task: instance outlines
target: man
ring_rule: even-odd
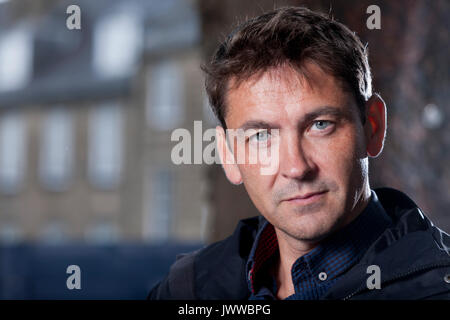
[[[386,106],[380,96],[372,93],[371,78],[366,49],[354,33],[331,18],[304,8],[281,8],[246,22],[233,32],[218,49],[210,65],[206,67],[206,87],[214,111],[221,123],[216,129],[217,146],[225,173],[231,184],[243,184],[261,216],[241,221],[232,236],[192,253],[181,256],[171,268],[169,275],[150,291],[149,299],[243,299],[260,300],[295,299],[450,299],[450,236],[432,224],[411,199],[399,191],[387,188],[371,190],[368,178],[368,157],[376,157],[382,152],[386,129]],[[241,129],[245,132],[244,152],[247,156],[254,150],[277,146],[267,157],[277,159],[276,171],[262,175],[263,162],[237,161],[239,143],[225,131]]]

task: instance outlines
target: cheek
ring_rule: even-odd
[[[353,173],[354,170],[361,166],[359,164],[361,149],[361,143],[357,138],[357,133],[353,130],[347,130],[337,135],[335,135],[327,139],[315,139],[315,141],[309,141],[309,145],[310,153],[319,169],[320,174],[322,174],[331,179],[334,179],[338,184],[345,183]]]
[[[243,181],[247,188],[249,188],[253,191],[265,191],[265,192],[269,191],[273,183],[273,176],[265,175],[261,175],[261,166],[257,164],[245,164],[243,165],[239,165],[239,169],[242,175]]]
[[[243,179],[243,183],[251,199],[259,211],[263,213],[268,211],[267,208],[270,204],[270,195],[274,181],[275,176],[271,175],[262,175],[260,172],[260,165],[238,165]]]

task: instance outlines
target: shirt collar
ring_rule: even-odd
[[[295,280],[301,278],[302,274],[306,272],[311,276],[317,276],[324,271],[330,281],[342,274],[359,261],[370,246],[392,221],[385,211],[378,199],[376,194],[372,189],[371,194],[371,198],[366,208],[353,221],[343,228],[339,230],[311,251],[297,260],[292,267],[292,277],[295,285]],[[251,292],[255,294],[263,283],[272,283],[267,272],[267,268],[278,255],[278,243],[274,227],[263,217],[261,217],[261,223],[257,233],[246,265],[248,285]]]

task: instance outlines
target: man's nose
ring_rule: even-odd
[[[317,169],[312,159],[308,154],[308,150],[302,147],[299,137],[291,137],[281,144],[280,149],[280,155],[279,159],[280,163],[280,172],[285,178],[292,179],[302,180],[306,179],[312,175]]]

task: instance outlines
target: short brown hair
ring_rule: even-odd
[[[305,63],[309,61],[316,63],[325,72],[332,75],[342,83],[343,88],[353,93],[360,111],[362,122],[365,123],[365,102],[372,95],[371,78],[367,49],[361,42],[359,38],[344,25],[338,22],[331,17],[302,7],[287,7],[277,9],[245,22],[237,27],[218,48],[209,64],[203,66],[206,76],[205,84],[210,103],[215,114],[224,128],[226,128],[225,118],[226,112],[225,102],[229,81],[232,77],[239,82],[270,68],[288,64],[307,78],[307,71],[304,67]]]

